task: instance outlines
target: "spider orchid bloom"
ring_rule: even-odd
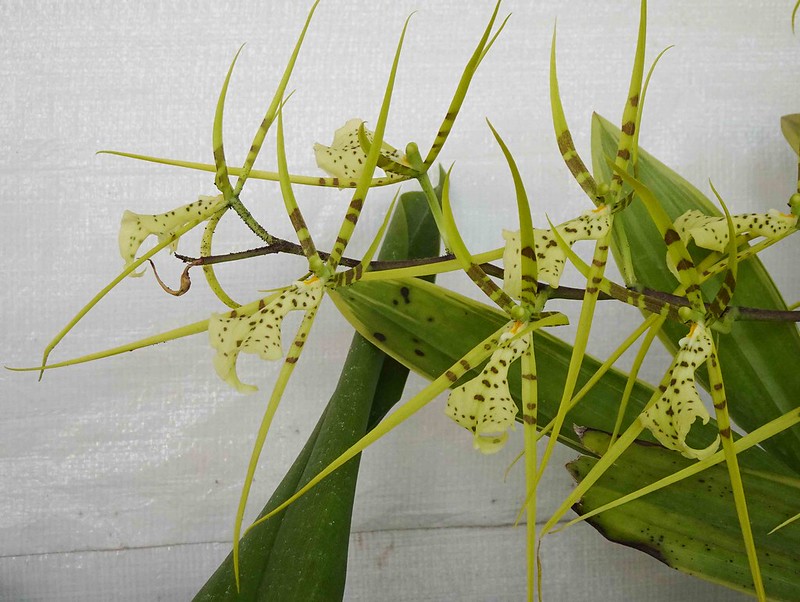
[[[214,365],[218,374],[223,380],[242,393],[251,393],[257,391],[257,387],[243,383],[239,380],[236,370],[236,363],[240,352],[258,354],[263,360],[279,360],[283,355],[281,337],[281,324],[284,317],[291,311],[313,311],[320,303],[323,295],[324,283],[318,277],[313,276],[307,280],[295,282],[280,294],[226,313],[213,314],[209,322],[208,330],[211,347],[216,350]]]
[[[729,233],[725,217],[708,216],[697,210],[690,210],[681,215],[675,222],[675,228],[685,245],[692,239],[698,247],[719,252],[724,252],[728,244]],[[737,235],[748,234],[754,237],[762,236],[769,240],[779,238],[798,226],[798,216],[791,213],[787,214],[774,209],[765,214],[750,213],[731,217]],[[668,255],[667,264],[671,272],[677,277],[677,269]]]
[[[693,323],[688,336],[680,340],[680,347],[670,369],[670,380],[661,396],[651,408],[640,416],[639,420],[656,438],[663,446],[679,452],[684,456],[691,459],[705,459],[716,451],[720,441],[719,436],[704,449],[695,449],[688,446],[685,439],[696,419],[700,418],[705,425],[711,417],[699,397],[695,383],[695,372],[710,356],[712,349],[712,340],[706,327],[699,323]]]
[[[355,186],[362,175],[366,164],[367,152],[373,137],[372,132],[363,127],[364,121],[356,117],[347,121],[345,125],[336,130],[331,146],[326,146],[318,143],[314,145],[315,158],[318,166],[330,175],[339,180],[341,186]],[[405,179],[412,168],[405,157],[393,147],[384,142],[381,146],[381,151],[378,161],[378,166],[385,171],[388,179],[400,181]]]
[[[151,215],[139,214],[126,210],[123,215],[118,238],[120,253],[127,266],[135,261],[137,251],[149,235],[156,235],[161,244],[173,236],[174,232],[191,221],[200,217],[216,207],[221,209],[225,203],[222,195],[212,196],[200,196],[197,201],[177,208],[162,214]],[[169,245],[171,252],[177,251],[179,238],[175,238]],[[140,277],[144,272],[131,272],[130,276]]]
[[[608,206],[604,205],[596,209],[587,211],[580,216],[555,227],[563,240],[570,246],[581,240],[599,240],[609,232],[611,225],[611,212]],[[566,260],[566,254],[559,246],[553,236],[551,230],[534,228],[534,237],[538,279],[554,288],[558,287]],[[505,272],[503,289],[512,297],[520,299],[522,282],[520,255],[520,240],[519,231],[511,231],[503,230],[503,236],[506,242],[503,260]]]
[[[508,384],[508,371],[512,362],[525,356],[529,363],[522,371],[523,382],[522,395],[525,400],[523,415],[525,425],[526,454],[534,440],[530,435],[535,432],[535,419],[536,395],[527,384],[536,376],[533,361],[532,334],[519,332],[542,317],[538,309],[536,279],[537,262],[534,250],[535,245],[528,198],[515,161],[509,149],[491,123],[486,121],[507,161],[515,185],[521,235],[517,234],[517,244],[512,257],[507,251],[503,261],[506,267],[513,265],[517,278],[517,291],[522,303],[516,304],[508,293],[498,287],[477,264],[467,248],[455,224],[449,197],[449,171],[442,184],[442,209],[445,232],[451,244],[450,248],[466,273],[475,284],[511,318],[495,341],[484,346],[491,354],[481,374],[451,391],[446,408],[446,415],[473,433],[473,446],[484,454],[497,453],[506,443],[509,428],[513,428],[518,409],[511,396]],[[527,285],[521,286],[524,278]]]
[[[506,443],[509,429],[514,429],[517,407],[511,396],[508,384],[508,370],[512,362],[521,357],[530,343],[530,334],[515,338],[515,335],[526,323],[516,321],[509,324],[506,331],[500,336],[497,348],[492,354],[480,375],[451,391],[447,401],[446,415],[474,434],[473,447],[485,454],[492,454],[501,450]]]

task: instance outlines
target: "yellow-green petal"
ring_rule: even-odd
[[[707,424],[710,417],[698,394],[695,381],[695,371],[709,358],[712,348],[712,341],[708,330],[701,324],[693,324],[690,334],[680,341],[680,348],[674,359],[669,372],[669,378],[660,397],[653,406],[641,415],[639,419],[643,426],[649,430],[663,446],[679,452],[687,458],[703,459],[716,452],[719,445],[719,436],[704,449],[696,449],[688,446],[685,439],[696,419],[701,419],[703,424]]]
[[[534,237],[538,280],[554,288],[558,287],[566,260],[566,255],[556,242],[551,231],[547,229],[534,229]],[[604,206],[598,209],[588,211],[578,217],[556,226],[559,234],[570,246],[581,240],[598,240],[608,233],[611,225],[611,215],[608,207]],[[520,243],[519,232],[502,231],[506,244],[503,257],[504,271],[504,290],[513,298],[520,298],[521,290]]]
[[[347,121],[343,126],[336,130],[332,144],[328,146],[316,143],[314,149],[317,165],[331,176],[339,178],[342,186],[358,181],[364,171],[367,155],[359,140],[359,129],[364,122],[360,119],[354,118]],[[407,163],[401,155],[395,148],[384,142],[381,146],[381,156],[400,164]],[[371,142],[373,133],[364,127],[364,132],[367,140]],[[405,179],[387,172],[387,178]]]
[[[324,287],[322,281],[315,277],[308,280],[296,282],[288,289],[268,300],[264,299],[249,311],[235,310],[225,313],[212,315],[208,326],[210,346],[217,352],[214,358],[214,366],[220,378],[242,393],[251,393],[256,391],[257,387],[243,383],[239,380],[236,370],[236,363],[240,352],[258,354],[261,359],[271,361],[280,359],[283,355],[281,339],[281,324],[285,316],[291,311],[304,311],[318,306],[321,301]]]
[[[221,194],[213,197],[209,196],[200,196],[198,201],[182,206],[165,213],[152,215],[138,214],[126,210],[123,215],[118,238],[120,253],[127,265],[132,264],[141,245],[151,235],[156,235],[160,244],[170,238],[174,232],[192,220],[202,215],[214,206],[222,207],[225,202]],[[169,244],[170,250],[174,252],[177,248],[179,237]],[[141,276],[142,272],[132,272],[130,276]]]
[[[520,358],[530,343],[530,335],[512,338],[521,323],[510,322],[506,331],[501,335],[498,348],[494,351],[480,375],[451,391],[446,408],[446,414],[458,424],[474,433],[473,446],[485,454],[495,453],[503,448],[508,436],[508,429],[514,429],[517,407],[511,396],[508,384],[508,370],[512,362]]]

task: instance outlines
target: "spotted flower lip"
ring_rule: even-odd
[[[662,390],[662,394],[653,406],[638,418],[641,422],[664,447],[680,452],[683,456],[693,459],[703,459],[713,454],[718,448],[720,440],[719,436],[706,448],[696,449],[688,446],[686,438],[695,420],[700,418],[704,425],[708,423],[710,416],[698,394],[695,381],[695,372],[710,356],[712,348],[712,341],[706,326],[694,322],[688,336],[680,340],[680,348],[675,357],[668,373],[670,380]]]
[[[501,450],[508,438],[508,430],[514,428],[517,407],[511,396],[508,384],[508,370],[512,362],[521,357],[530,342],[530,334],[514,339],[513,336],[522,323],[511,322],[506,332],[501,335],[498,347],[492,354],[480,375],[450,392],[445,413],[458,424],[474,433],[473,446],[484,454],[492,454]]]
[[[316,142],[314,149],[317,165],[331,176],[340,179],[340,186],[355,186],[363,172],[367,156],[359,140],[359,131],[364,121],[358,118],[354,118],[347,121],[343,126],[336,130],[332,144],[328,146]],[[385,167],[386,174],[389,179],[404,179],[401,175],[392,173],[388,163],[410,168],[406,159],[392,146],[384,142],[381,148],[381,156],[378,163],[379,167]],[[368,141],[372,142],[372,132],[364,128],[364,132]]]
[[[138,251],[143,242],[151,235],[156,235],[160,244],[170,238],[176,230],[209,211],[214,206],[222,207],[225,201],[222,195],[217,196],[200,196],[197,201],[182,206],[162,214],[139,214],[126,210],[123,215],[118,238],[120,253],[127,266],[134,262]],[[176,251],[179,239],[177,238],[169,244],[171,252]],[[141,276],[143,271],[130,273],[131,276]]]
[[[566,260],[566,254],[558,245],[551,230],[534,228],[534,239],[537,267],[537,276],[539,281],[546,283],[553,288],[558,287]],[[611,226],[611,213],[607,205],[597,209],[587,211],[578,217],[556,226],[559,234],[571,246],[580,240],[598,240],[607,234]],[[503,258],[504,270],[504,289],[510,296],[519,299],[521,295],[522,281],[520,255],[520,240],[519,231],[511,231],[503,230],[503,236],[506,242]]]
[[[304,281],[297,281],[277,296],[268,301],[264,299],[256,303],[225,313],[212,315],[208,328],[210,344],[215,351],[214,366],[219,376],[238,391],[242,393],[251,393],[257,391],[257,387],[243,383],[239,379],[236,370],[236,363],[240,352],[258,354],[262,360],[277,360],[283,357],[281,338],[281,324],[284,317],[291,311],[307,311],[318,306],[322,298],[324,286],[324,282],[314,276]]]
[[[697,210],[689,210],[677,218],[674,223],[675,228],[685,245],[692,240],[699,247],[713,251],[722,252],[727,248],[729,235],[727,222],[724,217],[709,216]],[[732,216],[732,220],[736,234],[749,234],[755,237],[761,236],[767,239],[773,239],[779,237],[798,225],[798,215],[788,214],[773,209],[763,214],[752,213]],[[678,273],[674,263],[668,254],[667,259],[667,266],[677,279]]]

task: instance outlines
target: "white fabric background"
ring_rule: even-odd
[[[159,213],[214,192],[212,175],[93,154],[109,148],[209,162],[213,107],[229,61],[241,43],[247,42],[230,87],[225,126],[229,163],[241,162],[304,18],[308,2],[0,2],[0,171],[3,364],[35,365],[45,344],[88,299],[121,269],[115,238],[122,210]],[[239,364],[243,381],[258,383],[262,393],[245,398],[216,378],[204,335],[124,356],[47,374],[40,384],[32,374],[0,374],[0,600],[168,600],[189,598],[228,552],[232,520],[257,424],[277,368],[247,356]],[[440,400],[367,452],[361,466],[347,594],[349,600],[518,600],[523,593],[523,532],[510,527],[521,499],[520,472],[504,483],[501,474],[522,444],[520,431],[497,457],[473,454],[468,437],[444,417]],[[790,1],[654,1],[650,11],[648,57],[675,43],[656,72],[647,100],[641,144],[703,189],[710,176],[735,212],[785,206],[796,174],[794,160],[778,130],[779,115],[798,111],[800,38],[790,35]],[[588,207],[557,155],[549,117],[547,66],[552,25],[558,15],[561,91],[578,148],[588,157],[591,110],[618,120],[626,93],[638,11],[637,2],[508,2],[501,9],[514,15],[477,75],[442,162],[457,161],[452,192],[459,222],[473,251],[500,246],[500,228],[514,226],[513,184],[483,119],[488,115],[516,155],[541,222],[546,212],[557,223]],[[417,139],[424,150],[431,141],[463,67],[492,9],[490,1],[322,1],[290,87],[297,90],[286,110],[290,165],[295,172],[316,173],[310,145],[329,142],[335,129],[354,115],[374,122],[396,40],[407,13],[420,8],[411,23],[386,138],[398,145]],[[677,573],[637,552],[609,544],[589,527],[579,527],[544,542],[545,592],[548,600],[733,600],[739,595]],[[251,498],[255,513],[305,441],[334,385],[352,330],[326,303],[273,426]],[[126,281],[94,310],[59,347],[53,359],[73,357],[201,319],[219,307],[198,276],[190,294],[177,300],[160,292],[150,277]],[[272,257],[218,270],[224,285],[244,300],[297,277],[303,270],[301,261]],[[298,195],[319,246],[329,247],[348,193],[302,190]],[[270,230],[291,237],[275,185],[252,181],[243,198]],[[763,257],[791,302],[800,296],[794,240]],[[562,450],[543,490],[542,517],[571,489],[561,465],[574,454]],[[227,218],[217,238],[219,251],[255,246],[256,241],[237,221]],[[592,351],[608,352],[625,333],[617,317],[597,322]],[[372,193],[363,220],[375,227],[391,193]],[[658,378],[668,360],[660,350],[646,368],[649,381]],[[166,256],[158,258],[164,278],[174,282],[180,268]],[[463,276],[451,275],[439,281],[473,295]],[[258,167],[275,167],[271,136]],[[351,250],[355,255],[368,243],[365,226]],[[186,237],[181,250],[196,250],[196,238]],[[424,383],[412,378],[410,392]]]

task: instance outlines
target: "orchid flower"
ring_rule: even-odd
[[[253,312],[243,312],[242,308],[223,314],[213,314],[210,319],[208,329],[210,345],[215,349],[214,367],[221,378],[242,393],[251,393],[257,391],[257,387],[241,383],[236,372],[236,361],[240,352],[258,354],[262,360],[276,360],[284,357],[281,342],[281,324],[284,317],[291,311],[306,311],[319,305],[323,292],[323,283],[319,278],[313,276],[308,279],[295,282],[286,290],[277,296],[259,301]]]
[[[514,428],[518,409],[511,396],[508,383],[508,371],[511,364],[522,356],[531,343],[531,335],[515,338],[515,334],[523,327],[523,323],[515,321],[507,325],[505,331],[500,335],[497,349],[492,354],[479,376],[452,390],[447,400],[446,415],[458,424],[474,433],[473,444],[475,448],[485,454],[491,454],[501,450],[508,438],[508,430]]]
[[[542,533],[550,531],[571,505],[583,495],[646,427],[664,447],[678,451],[687,457],[702,460],[712,457],[721,442],[732,486],[734,500],[756,594],[759,600],[767,600],[756,553],[739,466],[733,441],[725,391],[715,345],[708,328],[721,317],[733,297],[736,284],[737,268],[736,223],[712,185],[712,189],[724,209],[727,232],[724,236],[716,230],[715,222],[705,220],[692,235],[702,231],[707,234],[710,225],[713,237],[726,239],[728,253],[727,272],[714,300],[707,308],[700,293],[700,276],[679,232],[655,196],[647,187],[618,167],[612,165],[616,176],[630,186],[644,205],[667,246],[668,261],[675,266],[678,278],[690,304],[681,314],[691,322],[688,336],[681,340],[679,349],[659,388],[637,420],[613,443],[572,494],[565,500],[543,528]],[[719,427],[719,436],[704,448],[691,448],[685,441],[693,423],[698,417],[705,423],[710,419],[696,391],[695,374],[702,364],[707,364],[712,397]]]
[[[586,283],[586,292],[583,300],[567,376],[556,415],[553,421],[551,434],[541,460],[535,479],[537,484],[541,479],[553,453],[558,434],[562,429],[576,389],[578,377],[592,328],[595,309],[605,271],[611,239],[614,213],[625,208],[628,199],[622,193],[622,179],[615,174],[609,183],[596,181],[585,165],[574,145],[564,111],[560,95],[556,65],[556,32],[554,28],[551,46],[550,65],[550,90],[551,110],[556,142],[564,162],[578,184],[602,215],[608,212],[608,226],[600,229],[601,234],[597,239]],[[627,98],[623,108],[621,131],[615,161],[616,166],[621,170],[627,170],[632,157],[636,155],[638,142],[636,135],[641,119],[642,108],[640,100],[643,95],[644,61],[646,34],[646,0],[641,0],[640,15],[636,47]],[[553,235],[562,233],[554,230]],[[553,246],[558,246],[554,239]]]
[[[669,381],[661,395],[650,408],[643,413],[639,418],[643,426],[649,430],[663,446],[680,452],[683,456],[693,459],[704,459],[717,451],[719,444],[719,435],[713,442],[703,449],[695,449],[686,444],[686,437],[693,423],[698,417],[706,425],[710,419],[709,414],[698,395],[695,382],[695,372],[709,359],[713,344],[707,328],[702,323],[693,323],[688,335],[680,341],[680,348],[676,355],[668,372]]]
[[[551,229],[533,229],[538,276],[538,280],[554,288],[558,287],[566,260],[566,253],[554,238]],[[609,234],[611,223],[611,212],[608,206],[604,205],[596,209],[586,211],[580,216],[567,221],[555,227],[560,236],[570,246],[581,240],[598,240]],[[503,230],[503,236],[506,242],[503,258],[504,272],[504,290],[513,298],[520,299],[522,283],[521,275],[519,231]]]
[[[727,224],[725,217],[708,216],[697,210],[689,210],[676,219],[674,226],[686,246],[691,240],[699,247],[718,252],[723,252],[729,244],[729,236]],[[736,236],[746,235],[750,238],[763,237],[767,240],[775,240],[781,238],[796,229],[798,224],[798,216],[793,213],[784,213],[774,209],[764,214],[753,213],[731,216]],[[678,277],[678,271],[673,260],[668,255],[666,264],[674,276]]]
[[[517,304],[483,272],[467,249],[455,225],[449,198],[449,173],[445,178],[442,188],[442,214],[445,231],[457,260],[469,277],[496,303],[509,315],[509,322],[471,350],[425,388],[330,464],[285,502],[255,522],[251,529],[275,515],[308,491],[329,474],[416,412],[449,387],[455,387],[450,394],[445,412],[459,425],[471,432],[474,446],[484,453],[493,453],[501,449],[508,439],[508,430],[513,427],[518,411],[508,389],[507,375],[510,364],[517,359],[522,359],[522,414],[524,423],[527,485],[525,507],[528,511],[527,542],[528,591],[532,598],[535,557],[535,498],[530,495],[535,472],[537,387],[532,332],[542,327],[566,324],[566,318],[562,314],[540,311],[541,302],[536,286],[531,219],[527,198],[516,166],[501,137],[491,128],[507,159],[517,188],[517,202],[520,215],[521,239],[519,258],[523,280],[530,284],[521,288],[521,304]],[[464,382],[464,378],[486,360],[486,365],[475,375]]]
[[[197,201],[177,208],[162,214],[152,215],[137,214],[127,210],[123,214],[119,235],[119,243],[120,253],[127,267],[134,263],[138,249],[149,236],[156,235],[160,244],[167,243],[172,253],[177,250],[179,236],[175,236],[176,231],[191,221],[202,217],[212,211],[222,209],[226,204],[222,195],[212,196],[200,196]],[[131,272],[129,276],[142,276],[143,272]]]
[[[354,186],[364,172],[368,150],[372,143],[373,133],[365,128],[363,120],[355,118],[347,121],[343,126],[336,130],[332,144],[327,146],[318,143],[314,145],[314,151],[318,167],[322,169],[334,178],[342,186]],[[378,162],[378,166],[385,169],[387,176],[390,180],[403,181],[411,168],[407,163],[407,159],[400,154],[395,148],[384,142],[381,146]],[[360,138],[365,139],[368,144],[366,148],[362,145]],[[406,168],[402,174],[398,169],[399,165]]]

